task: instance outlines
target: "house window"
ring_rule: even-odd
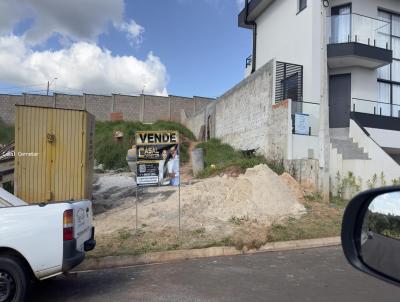
[[[381,105],[387,109],[385,110],[380,109],[379,113],[382,112],[382,115],[386,115],[396,117],[400,117],[400,15],[383,11],[379,11],[379,15],[381,19],[391,23],[390,32],[385,33],[390,36],[391,45],[393,52],[393,59],[392,64],[381,67],[378,71],[379,93],[379,102],[389,104],[387,105],[383,104]]]
[[[288,99],[292,99],[292,110],[296,113],[302,113],[303,89],[303,66],[299,65],[281,62],[276,62],[276,72],[275,95],[275,102],[277,103],[283,100]]]
[[[332,7],[331,12],[331,32],[330,43],[336,44],[337,43],[346,43],[350,41],[351,34],[351,30],[352,16],[351,17],[352,8],[351,4],[346,4],[348,5],[344,5]]]
[[[298,12],[300,12],[306,8],[307,6],[307,0],[298,0]]]

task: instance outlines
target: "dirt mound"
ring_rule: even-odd
[[[181,187],[181,224],[183,229],[194,230],[204,227],[208,232],[215,233],[228,234],[234,226],[242,221],[255,221],[260,224],[267,225],[288,217],[298,217],[305,213],[305,208],[299,202],[297,195],[288,188],[287,183],[266,165],[260,165],[248,170],[238,177],[219,176],[201,181],[194,184]],[[147,225],[154,231],[177,226],[178,208],[178,191],[170,188],[153,188],[149,190],[151,196],[139,204],[139,225]],[[127,198],[124,205],[107,212],[96,217],[96,231],[100,233],[108,233],[123,228],[133,228],[135,224],[134,211],[134,198]],[[157,194],[164,194],[165,199],[161,199]]]
[[[303,201],[304,199],[304,192],[300,184],[289,174],[285,172],[280,177],[281,179],[292,192],[296,197],[298,201]]]

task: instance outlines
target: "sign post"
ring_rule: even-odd
[[[179,203],[178,216],[179,231],[180,229],[180,170],[179,147],[179,131],[138,131],[135,135],[137,158],[137,163],[136,167],[137,171],[136,176],[136,230],[138,230],[138,187],[178,186],[178,195]]]

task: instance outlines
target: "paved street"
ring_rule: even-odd
[[[400,289],[357,272],[347,264],[340,247],[333,247],[300,251],[268,253],[263,254],[195,260],[166,264],[149,265],[81,273],[44,282],[37,287],[33,294],[32,301],[173,301],[292,301],[336,301],[377,301],[381,302],[400,301]]]

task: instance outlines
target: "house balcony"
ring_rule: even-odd
[[[393,54],[391,49],[390,32],[391,28],[389,22],[353,13],[349,14],[330,16],[327,20],[327,39],[328,45],[327,50],[329,68],[340,68],[357,66],[372,69],[376,69],[391,63]]]
[[[356,98],[353,98],[351,104],[351,112],[356,113],[367,114],[371,116],[371,118],[379,117],[392,118],[393,122],[400,125],[400,104],[395,104],[384,102],[368,100]]]

